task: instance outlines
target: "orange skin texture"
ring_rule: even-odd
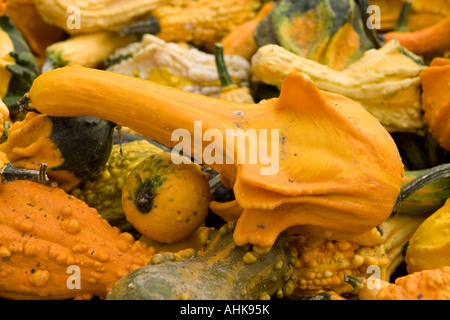
[[[381,285],[382,288],[378,291],[376,290],[372,293],[373,297],[370,297],[370,300],[450,300],[450,267],[447,266],[442,268],[418,271],[396,279],[394,283],[388,283],[384,281]],[[363,297],[360,292],[360,297]]]
[[[0,198],[2,202],[0,209],[0,290],[0,297],[10,299],[45,299],[49,300],[66,299],[89,299],[95,296],[103,298],[117,280],[131,271],[148,263],[155,252],[154,248],[135,240],[130,233],[120,233],[119,229],[111,226],[97,211],[59,188],[55,188],[35,182],[20,180],[0,185]],[[69,288],[68,284],[71,273],[67,271],[69,266],[79,267],[79,288]]]

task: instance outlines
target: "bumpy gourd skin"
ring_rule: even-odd
[[[372,286],[368,286],[368,283],[363,279],[359,279],[356,281],[360,281],[361,288],[358,294],[360,300],[450,300],[450,267],[446,266],[445,267],[414,272],[397,278],[393,284],[386,281],[381,280],[378,287]]]
[[[121,197],[123,188],[128,175],[139,163],[152,154],[164,151],[146,140],[138,140],[114,145],[113,146],[109,158],[103,169],[97,174],[78,187],[72,190],[71,194],[75,196],[97,210],[111,225],[116,226],[122,231],[134,232],[135,231],[131,224],[127,221],[122,206]]]
[[[14,181],[1,185],[0,192],[1,205],[0,212],[0,297],[11,299],[89,299],[94,296],[103,297],[116,281],[129,272],[148,263],[155,252],[154,248],[136,240],[128,233],[120,233],[119,229],[110,226],[94,209],[60,189],[29,181]],[[70,267],[79,268],[78,274],[68,269]],[[70,283],[79,284],[79,288],[70,286]]]
[[[217,230],[211,231],[207,245],[195,254],[184,258],[178,253],[158,254],[153,257],[151,263],[144,267],[130,273],[118,281],[105,298],[111,300],[176,300],[180,299],[201,300],[245,300],[268,299],[273,295],[280,298],[291,295],[295,286],[295,277],[292,266],[296,259],[296,251],[290,249],[287,242],[280,240],[271,248],[266,249],[256,246],[237,246],[233,241],[232,231],[235,223],[230,222]]]

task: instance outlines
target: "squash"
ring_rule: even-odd
[[[13,120],[20,117],[18,114],[17,102],[29,89],[33,80],[39,73],[37,62],[20,32],[19,32],[6,14],[0,17],[0,97],[10,110],[10,115]]]
[[[325,65],[334,70],[341,70],[351,63],[359,59],[365,51],[374,47],[372,42],[368,39],[364,31],[364,26],[355,1],[343,0],[335,1],[324,0],[306,1],[281,0],[271,12],[269,28],[273,30],[276,42],[272,41],[268,43],[276,44],[297,55]]]
[[[276,1],[269,1],[265,3],[257,13],[255,17],[240,25],[235,28],[229,33],[220,40],[220,42],[223,46],[224,50],[224,54],[229,55],[239,55],[249,60],[258,48],[254,38],[254,32],[257,26],[271,11],[276,5]]]
[[[255,103],[255,102],[249,88],[245,86],[239,87],[232,81],[231,77],[228,72],[224,56],[224,49],[222,44],[217,43],[214,51],[215,61],[220,82],[221,89],[220,90],[219,98],[227,100],[240,102],[247,103]]]
[[[422,88],[422,108],[424,112],[424,120],[427,124],[432,135],[443,149],[450,151],[450,128],[447,124],[446,116],[450,107],[450,89],[447,84],[450,80],[450,59],[440,58],[434,58],[431,63],[430,66],[421,73],[420,77]]]
[[[168,152],[163,152],[151,155],[137,165],[129,174],[125,182],[122,192],[122,207],[127,220],[142,234],[152,240],[164,243],[171,243],[179,241],[189,236],[203,224],[208,213],[210,197],[209,176],[201,171],[201,167],[194,163],[185,163],[175,164],[172,160],[172,154]]]
[[[136,232],[132,225],[126,219],[122,206],[121,196],[126,179],[129,173],[142,161],[152,154],[164,151],[146,140],[136,140],[132,141],[113,145],[108,160],[102,169],[80,185],[69,192],[78,198],[97,210],[99,214],[113,226],[117,227],[123,232],[129,232],[133,234]]]
[[[278,299],[305,299],[322,291],[343,295],[356,295],[358,291],[344,281],[346,272],[361,277],[369,275],[368,266],[379,266],[382,279],[386,280],[403,259],[401,255],[401,248],[421,222],[423,218],[399,214],[388,218],[378,229],[374,228],[369,234],[350,240],[336,241],[285,232],[281,233],[271,248],[262,248],[256,245],[239,246],[233,241],[232,232],[235,222],[228,222],[218,230],[213,228],[202,228],[197,237],[205,246],[192,255],[192,251],[185,247],[180,249],[188,256],[183,257],[179,252],[166,251],[153,256],[150,264],[130,273],[118,281],[107,295],[106,299],[190,299],[195,300],[206,299],[210,300],[223,299],[267,299],[272,297]],[[174,250],[180,250],[179,244]]]
[[[301,299],[313,295],[319,290],[332,291],[340,295],[352,296],[359,292],[346,281],[348,276],[367,278],[373,271],[373,266],[377,266],[379,270],[378,276],[384,281],[388,281],[398,266],[404,261],[402,248],[425,219],[426,216],[399,213],[392,215],[378,226],[364,235],[345,240],[332,240],[302,235],[291,235],[291,245],[298,253],[298,259],[294,266],[297,281],[295,289],[290,298]]]
[[[400,156],[391,136],[375,118],[357,103],[343,96],[319,90],[314,82],[294,71],[284,80],[279,97],[256,104],[249,104],[208,97],[161,85],[149,81],[112,72],[81,67],[69,66],[52,70],[39,76],[28,93],[20,103],[23,109],[34,110],[53,116],[73,116],[85,114],[107,119],[170,147],[175,147],[218,172],[225,185],[233,188],[236,200],[230,203],[210,203],[211,210],[221,216],[223,205],[234,212],[225,219],[237,220],[234,240],[240,245],[251,243],[270,248],[281,231],[294,226],[300,231],[336,239],[359,235],[368,231],[386,219],[392,211],[401,187],[401,181],[404,171]],[[231,148],[230,138],[226,141],[226,131],[239,129],[260,133],[275,155],[268,160],[257,156],[254,164],[249,156],[257,154],[256,144],[246,143],[245,147],[237,149],[237,143]],[[212,144],[196,143],[208,128],[214,128],[216,142]],[[181,129],[179,140],[171,138],[174,130]]]
[[[296,259],[296,250],[290,250],[285,241],[279,240],[268,250],[262,250],[257,246],[236,246],[232,239],[234,223],[229,222],[217,230],[212,230],[203,249],[197,252],[191,257],[178,259],[174,254],[155,254],[148,265],[133,271],[116,282],[105,298],[109,300],[177,300],[181,299],[198,300],[247,300],[266,299],[278,292],[288,297],[293,291],[294,286],[293,282],[294,278],[292,265]]]
[[[450,13],[450,3],[445,0],[416,0],[412,1],[408,0],[371,0],[367,2],[370,5],[375,5],[380,8],[381,32],[392,31],[396,24],[404,3],[411,2],[411,9],[407,21],[407,26],[409,30],[414,31],[426,28],[437,23],[447,17]]]
[[[135,240],[129,233],[120,233],[119,229],[112,227],[93,209],[80,200],[66,193],[61,189],[30,181],[14,181],[0,186],[0,197],[2,204],[0,208],[0,282],[0,297],[10,299],[27,300],[50,299],[90,299],[94,296],[104,298],[114,283],[127,273],[148,263],[155,252],[153,248]]]
[[[441,268],[428,270],[424,270],[412,273],[396,278],[394,284],[383,280],[378,281],[378,287],[369,285],[364,279],[357,279],[356,281],[361,287],[358,296],[360,300],[450,300],[450,267],[446,266]]]
[[[41,17],[36,8],[34,0],[7,0],[7,6],[6,13],[22,35],[35,57],[40,68],[45,60],[45,52],[47,47],[53,43],[64,39],[67,35],[63,29],[47,24]]]
[[[420,186],[420,188],[414,188],[414,192],[408,192],[407,196],[403,196],[412,185],[412,183],[416,183],[422,179],[423,179],[424,175],[428,175],[432,169],[415,170],[406,170],[402,182],[402,189],[399,196],[401,200],[399,202],[396,212],[408,214],[419,214],[430,215],[440,208],[450,196],[450,179],[445,178],[433,179],[430,182]]]
[[[448,235],[450,208],[450,201],[447,199],[444,205],[429,216],[419,227],[412,236],[406,248],[406,252],[405,259],[408,272],[412,273],[417,271],[441,268],[446,266],[450,266],[450,243]]]
[[[109,57],[107,62],[108,66],[106,70],[150,80],[158,83],[196,93],[215,97],[220,94],[220,81],[217,69],[215,63],[215,56],[183,43],[167,42],[153,35],[147,34],[143,36],[141,41],[117,50],[114,54]],[[251,70],[250,63],[245,59],[237,55],[227,56],[224,57],[227,69],[231,77],[232,81],[238,85],[250,82]]]
[[[40,162],[48,165],[47,172],[50,179],[65,191],[69,191],[90,177],[106,163],[112,147],[115,124],[109,121],[88,116],[70,117],[52,117],[42,114],[31,112],[26,114],[24,120],[14,122],[8,130],[8,139],[0,145],[0,151],[5,153],[12,164],[18,168],[38,170]]]
[[[263,0],[218,0],[214,1],[204,0],[188,0],[183,1],[179,4],[169,2],[152,10],[151,15],[147,20],[135,22],[121,28],[120,31],[125,34],[135,33],[142,34],[153,34],[167,42],[187,42],[208,52],[213,52],[215,43],[219,41],[235,28],[255,17],[256,13],[262,5]]]
[[[36,8],[39,14],[46,23],[60,28],[69,34],[88,33],[102,31],[118,31],[120,27],[132,22],[142,19],[149,15],[158,6],[173,2],[169,0],[130,0],[126,1],[114,0],[45,0],[34,0]]]
[[[279,88],[287,75],[293,71],[302,72],[312,79],[320,89],[343,95],[359,103],[382,123],[389,132],[417,132],[422,130],[425,124],[423,118],[421,104],[421,89],[420,74],[426,67],[420,58],[402,47],[395,41],[391,41],[379,49],[373,49],[368,51],[358,60],[343,70],[337,71],[326,66],[288,51],[281,46],[273,45],[267,45],[260,48],[252,58],[252,73],[254,78],[267,84],[274,85]]]
[[[402,46],[418,55],[429,56],[438,56],[450,50],[450,34],[449,30],[450,26],[450,16],[448,16],[435,24],[419,30],[409,32],[393,31],[383,34],[383,37],[386,42],[393,40],[399,41]]]
[[[80,65],[88,67],[101,67],[105,60],[117,49],[125,46],[138,40],[134,35],[123,36],[115,32],[109,31],[102,32],[96,32],[85,34],[76,35],[62,41],[55,42],[47,47],[45,53],[45,60],[42,71],[45,72],[54,68],[69,65]]]

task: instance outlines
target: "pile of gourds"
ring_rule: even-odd
[[[98,1],[0,0],[0,298],[11,299],[315,299],[355,300],[450,299],[450,218],[450,127],[446,120],[450,111],[449,2],[435,1],[440,13],[434,15],[422,1],[300,0],[160,0]],[[239,133],[257,133],[257,140],[239,140]],[[381,9],[379,18],[368,15],[369,4]],[[369,22],[380,18],[382,26],[373,29]]]

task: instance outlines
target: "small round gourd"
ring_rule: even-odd
[[[172,243],[186,238],[202,225],[208,213],[210,198],[209,176],[201,171],[201,167],[196,163],[176,164],[172,161],[170,152],[164,152],[150,156],[136,166],[134,170],[128,176],[122,192],[122,206],[127,220],[142,234],[152,240],[164,243]]]

